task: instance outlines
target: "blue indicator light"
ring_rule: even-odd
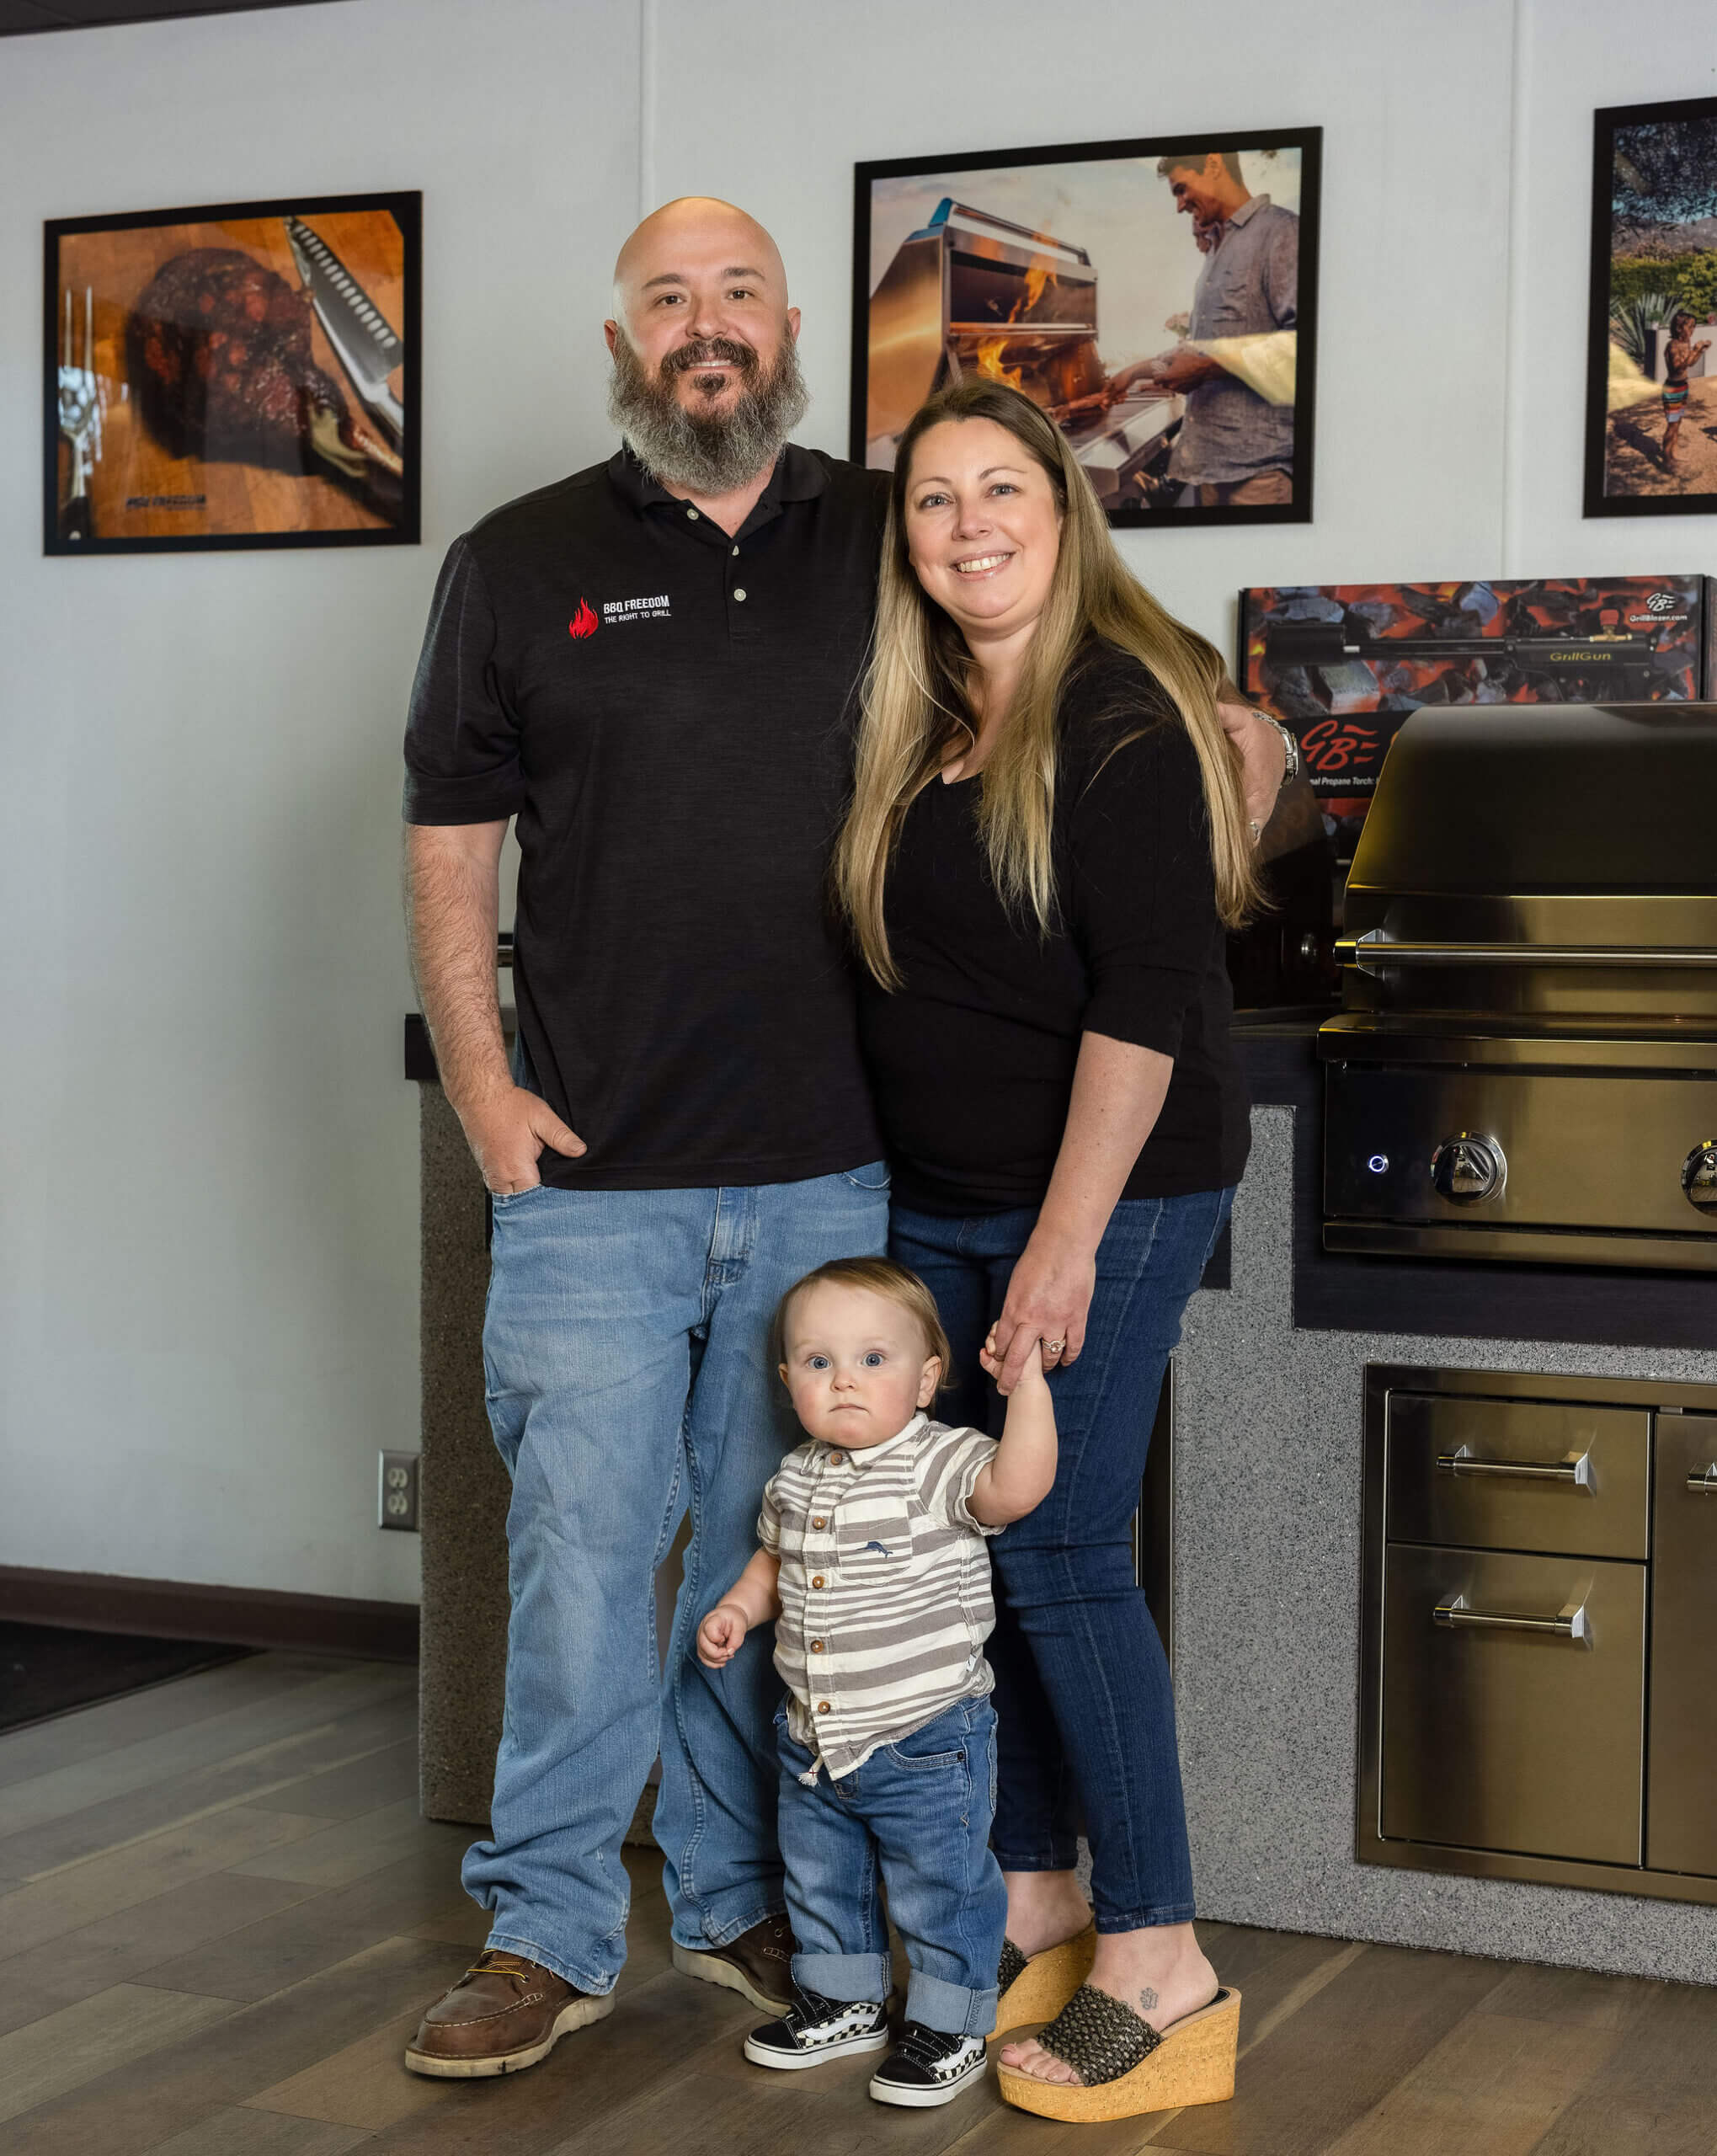
[[[1367,1163],[1369,1171],[1375,1175],[1384,1175],[1388,1170],[1389,1164],[1388,1155],[1378,1152],[1370,1156]]]

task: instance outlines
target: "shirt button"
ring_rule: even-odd
[[[824,1651],[824,1642],[819,1639],[810,1642],[811,1652],[814,1653],[819,1653]]]
[[[811,1524],[813,1529],[824,1529],[826,1525],[826,1516],[813,1516]]]
[[[733,594],[734,600],[744,602],[747,596],[745,590],[742,588],[736,588]]]
[[[689,520],[698,520],[699,512],[694,508],[688,508],[687,514]]]
[[[830,1465],[838,1466],[845,1462],[845,1456],[844,1453],[839,1450],[830,1452],[829,1456]]]
[[[810,1585],[813,1589],[822,1589],[824,1585],[824,1577],[820,1575],[812,1577]]]
[[[825,1700],[818,1703],[817,1712],[820,1715],[831,1711],[830,1703]]]
[[[735,545],[731,548],[731,552],[733,557],[738,557],[740,551],[739,545]]]

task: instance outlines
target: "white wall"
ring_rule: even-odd
[[[616,237],[637,216],[637,18],[631,8],[537,0],[351,0],[347,4],[0,40],[0,568],[4,777],[0,782],[0,1561],[403,1600],[417,1597],[417,1541],[375,1529],[376,1449],[418,1443],[416,1092],[402,1077],[400,1026],[409,997],[397,900],[399,743],[406,693],[441,549],[485,508],[602,453],[600,325]],[[48,216],[387,186],[424,190],[424,545],[420,548],[45,560],[39,544],[40,221]]]
[[[399,1075],[398,1022],[408,996],[396,897],[397,738],[435,567],[446,540],[488,506],[604,451],[599,323],[612,251],[639,208],[683,190],[728,194],[777,232],[803,312],[813,443],[845,451],[854,160],[1229,125],[1321,124],[1325,150],[1316,520],[1311,526],[1128,535],[1128,552],[1165,600],[1228,649],[1241,584],[1717,567],[1711,519],[1581,520],[1579,513],[1592,108],[1599,103],[1710,93],[1712,61],[1588,0],[1236,0],[1199,15],[1167,0],[992,0],[978,13],[881,0],[344,0],[346,4],[0,41],[0,543],[5,782],[0,798],[0,1561],[398,1598],[415,1593],[415,1543],[371,1526],[376,1447],[416,1442],[416,1102]],[[425,542],[422,549],[46,562],[37,537],[40,220],[288,191],[422,186],[424,192]]]

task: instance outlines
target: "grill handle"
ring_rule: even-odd
[[[1590,1450],[1568,1454],[1561,1462],[1536,1462],[1484,1460],[1474,1456],[1464,1443],[1451,1453],[1438,1453],[1434,1464],[1439,1471],[1453,1475],[1513,1478],[1565,1485],[1593,1492],[1594,1484]]]
[[[1462,1593],[1437,1604],[1432,1614],[1435,1623],[1447,1629],[1477,1629],[1505,1630],[1569,1639],[1590,1646],[1592,1636],[1584,1598],[1566,1605],[1555,1616],[1540,1616],[1522,1613],[1485,1610],[1471,1608]]]
[[[1717,964],[1717,949],[1704,947],[1551,946],[1525,943],[1464,943],[1393,939],[1375,931],[1359,937],[1339,938],[1335,947],[1338,959],[1367,973],[1379,973],[1405,965],[1429,966],[1667,968]]]

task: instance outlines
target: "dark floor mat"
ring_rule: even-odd
[[[0,1730],[12,1729],[243,1657],[255,1650],[215,1643],[161,1639],[0,1621]]]

